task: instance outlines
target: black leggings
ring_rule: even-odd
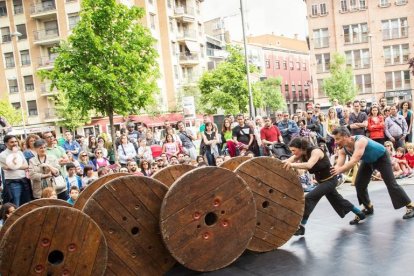
[[[343,198],[341,194],[338,193],[336,189],[337,183],[337,178],[336,176],[326,181],[319,183],[316,187],[305,196],[305,209],[303,219],[307,220],[319,201],[325,195],[331,205],[340,217],[342,218],[349,212],[353,209],[354,205],[347,200]]]

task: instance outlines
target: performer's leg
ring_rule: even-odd
[[[356,177],[355,182],[356,191],[359,204],[363,204],[366,208],[368,208],[372,206],[370,200],[367,187],[371,179],[372,174],[374,170],[372,164],[368,164],[363,161],[361,161]]]

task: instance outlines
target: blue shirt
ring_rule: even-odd
[[[76,155],[75,152],[73,155],[76,160],[78,159],[78,156],[80,152],[80,146],[78,142],[76,141],[74,141],[68,142],[66,139],[62,147],[65,151],[72,151],[76,150],[77,151]]]
[[[354,135],[355,141],[355,142],[362,138],[368,139],[368,143],[361,158],[361,160],[365,162],[366,163],[373,163],[375,162],[381,157],[385,154],[386,150],[384,146],[362,135],[356,135],[355,137]],[[347,155],[351,156],[353,154],[350,152],[344,147],[344,150]]]

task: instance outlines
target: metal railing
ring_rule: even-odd
[[[179,57],[179,60],[182,61],[194,61],[198,60],[198,54],[193,54],[181,53]]]
[[[32,15],[35,14],[43,13],[49,11],[55,11],[56,9],[55,1],[44,1],[44,2],[31,5],[31,13]]]
[[[174,9],[176,15],[189,15],[193,16],[195,15],[194,8],[185,6],[179,6],[181,7],[176,7],[175,10]]]
[[[51,85],[53,83],[49,82],[44,82],[40,84],[40,90],[42,94],[46,94],[53,93],[57,92],[57,90],[55,86],[52,90]]]
[[[55,29],[46,29],[42,30],[34,31],[34,39],[35,41],[39,41],[51,39],[58,38],[59,36],[59,32],[57,28],[53,28]]]
[[[38,66],[41,67],[53,66],[56,58],[56,56],[50,56],[52,57],[46,56],[48,57],[40,57],[38,61]]]
[[[45,119],[55,119],[57,118],[57,114],[55,109],[51,108],[47,108],[44,113]]]
[[[186,31],[179,32],[177,35],[177,39],[183,39],[188,38],[195,39],[196,37],[196,31],[194,30],[184,30]]]

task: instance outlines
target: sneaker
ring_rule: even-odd
[[[356,214],[354,220],[352,220],[348,223],[350,223],[350,225],[354,225],[359,224],[360,221],[365,219],[366,218],[366,214],[365,216],[364,212],[361,211],[360,213]]]
[[[293,234],[296,236],[301,236],[305,234],[305,227],[303,225],[299,225],[299,227],[295,233]]]
[[[374,210],[373,206],[369,207],[364,207],[364,209],[362,209],[362,211],[366,216],[373,215],[374,211]]]
[[[409,219],[414,217],[414,207],[409,207],[408,209],[407,207],[406,213],[403,217],[403,219]]]

